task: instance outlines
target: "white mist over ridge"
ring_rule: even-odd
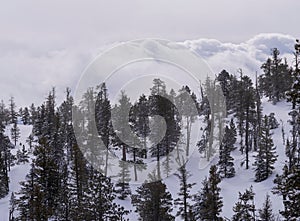
[[[255,36],[247,41],[238,44],[221,42],[214,39],[208,39],[188,40],[183,42],[183,44],[204,58],[216,74],[224,69],[235,75],[238,69],[242,69],[244,73],[251,76],[255,76],[255,72],[261,73],[260,66],[270,55],[272,48],[278,48],[281,54],[280,57],[286,57],[290,63],[292,60],[292,54],[294,49],[295,39],[293,36],[276,33],[264,33]]]
[[[83,70],[96,55],[117,44],[116,43],[100,46],[102,47],[83,49],[79,44],[78,48],[64,48],[52,46],[47,48],[47,53],[42,50],[37,50],[36,46],[20,44],[15,42],[0,42],[0,46],[5,45],[4,50],[0,50],[0,67],[1,79],[0,83],[1,97],[5,103],[8,103],[9,97],[14,96],[18,106],[30,105],[33,102],[39,104],[44,101],[51,87],[55,86],[57,91],[57,103],[61,102],[65,96],[64,92],[66,87],[70,87],[74,91],[76,84],[80,77]],[[213,39],[209,39],[201,38],[197,40],[187,40],[179,43],[184,45],[203,57],[203,58],[217,75],[222,69],[225,69],[234,75],[240,67],[246,75],[254,76],[256,71],[261,74],[260,66],[270,54],[272,48],[279,48],[282,57],[287,57],[290,62],[292,59],[292,53],[294,48],[295,38],[290,35],[271,33],[257,35],[247,41],[239,43],[226,43]]]

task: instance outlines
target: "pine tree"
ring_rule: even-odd
[[[41,190],[41,186],[38,180],[39,176],[37,175],[36,170],[34,165],[33,163],[29,173],[26,177],[26,180],[20,183],[21,185],[21,189],[19,193],[17,194],[20,195],[20,196],[17,202],[18,208],[19,213],[17,219],[20,220],[48,220],[49,216],[49,214],[46,208],[45,204],[45,200],[43,191]]]
[[[13,221],[15,220],[14,213],[16,209],[16,198],[14,194],[14,192],[12,192],[11,195],[9,203],[10,204],[9,211],[9,221]]]
[[[202,182],[202,187],[201,191],[197,193],[194,197],[195,204],[193,206],[193,215],[196,220],[202,220],[206,215],[210,213],[210,208],[207,202],[208,202],[211,194],[210,191],[209,184],[206,176],[205,178]]]
[[[201,138],[198,142],[197,144],[198,150],[200,153],[201,154],[205,154],[204,157],[208,158],[207,153],[208,147],[211,129],[210,118],[210,106],[208,98],[206,95],[204,95],[203,89],[201,85],[200,86],[202,99],[200,103],[199,111],[199,115],[204,117],[203,122],[203,124],[206,126],[203,128],[201,128],[202,134]]]
[[[200,108],[202,113],[200,114],[205,114],[205,123],[207,123],[207,128],[204,129],[203,139],[202,143],[200,142],[199,144],[203,150],[204,147],[207,161],[209,161],[216,151],[213,147],[213,143],[216,136],[214,133],[214,129],[216,126],[217,121],[217,117],[220,113],[219,114],[220,109],[218,100],[219,96],[220,88],[217,84],[216,80],[211,80],[208,76],[207,78],[204,85],[205,93],[205,97],[204,101],[201,105]],[[219,139],[221,134],[219,132]],[[202,95],[204,99],[204,94],[202,94]],[[221,129],[220,126],[219,129]],[[221,140],[218,141],[221,142]]]
[[[242,70],[240,70],[240,80],[234,79],[234,93],[236,97],[234,106],[233,110],[237,119],[238,127],[240,138],[240,151],[245,155],[245,159],[243,163],[245,163],[247,169],[249,169],[249,154],[251,150],[251,137],[250,137],[252,130],[251,126],[255,117],[255,91],[253,87],[253,83],[249,77],[243,74]]]
[[[258,210],[259,216],[258,221],[275,221],[275,217],[272,210],[272,205],[269,194],[267,194],[262,209],[260,209]]]
[[[59,202],[57,201],[59,192],[60,184],[60,180],[59,167],[61,164],[62,160],[58,159],[54,154],[53,150],[49,144],[47,139],[41,138],[38,145],[35,149],[33,153],[36,157],[35,162],[34,172],[38,177],[37,181],[39,185],[37,190],[41,192],[43,196],[43,207],[45,207],[47,211],[47,216],[51,216],[54,215],[55,210]]]
[[[99,117],[96,118],[96,110],[95,112],[96,104],[96,93],[94,88],[89,88],[84,94],[79,106],[79,111],[78,109],[77,115],[82,118],[82,122],[78,125],[75,126],[82,131],[80,138],[80,142],[83,146],[83,149],[81,146],[81,150],[84,151],[83,154],[91,164],[95,166],[95,165],[102,170],[105,166],[106,160],[103,158],[106,156],[103,152],[104,148],[106,151],[106,148],[100,143],[99,138],[98,132],[97,125],[95,125],[95,120],[99,120]]]
[[[191,176],[191,174],[186,170],[186,166],[184,164],[183,166],[179,168],[179,173],[175,174],[178,179],[179,179],[180,183],[180,191],[178,194],[179,198],[175,199],[175,205],[178,206],[178,211],[176,215],[176,217],[180,217],[185,221],[190,221],[191,219],[189,212],[190,211],[192,210],[192,205],[190,204],[190,200],[192,197],[191,192],[190,194],[191,188],[196,184],[188,182],[188,180]]]
[[[255,181],[259,182],[264,180],[268,178],[271,175],[274,168],[274,164],[276,161],[278,156],[276,154],[276,147],[274,147],[274,146],[270,131],[270,127],[268,119],[268,116],[265,115],[264,120],[264,124],[262,125],[260,142],[259,145],[259,151],[255,158],[256,158],[254,165],[256,166],[255,170],[256,172],[255,177],[256,177]]]
[[[67,181],[68,191],[70,195],[69,202],[70,206],[69,213],[70,220],[80,220],[84,219],[84,216],[86,201],[84,197],[86,189],[88,189],[88,172],[85,158],[83,156],[77,144],[73,144],[75,145],[71,146],[72,159],[69,164],[70,169],[69,176]]]
[[[255,196],[251,185],[250,189],[245,189],[247,190],[243,193],[240,193],[239,191],[239,199],[238,201],[233,208],[234,214],[232,218],[232,221],[242,221],[240,220],[247,221],[255,221],[255,213],[254,194]]]
[[[279,124],[275,117],[275,114],[274,113],[270,113],[268,117],[269,125],[270,125],[270,129],[275,129],[279,127]]]
[[[182,87],[179,91],[179,93],[176,97],[176,106],[179,110],[179,112],[184,116],[181,116],[185,119],[184,126],[185,124],[186,134],[186,155],[188,158],[189,154],[190,145],[191,133],[192,125],[194,122],[198,114],[197,112],[194,112],[190,106],[191,106],[190,102],[192,98],[195,105],[198,106],[197,103],[197,99],[195,94],[191,92],[190,88],[188,86],[184,86],[186,87]]]
[[[30,120],[29,118],[30,124],[34,125],[37,117],[37,113],[38,114],[35,106],[33,105],[35,104],[31,104],[29,111],[30,113]]]
[[[176,218],[171,214],[172,210],[172,198],[171,194],[167,190],[166,185],[160,181],[155,181],[157,182],[145,183],[137,189],[136,194],[132,195],[132,203],[136,208],[135,212],[139,213],[139,220],[148,221],[172,221]]]
[[[136,105],[136,108],[133,110],[135,110],[133,114],[134,116],[134,124],[135,130],[138,136],[142,138],[143,150],[140,152],[142,152],[142,156],[143,158],[147,158],[148,147],[147,146],[147,137],[150,133],[149,122],[149,113],[150,115],[149,106],[149,102],[146,96],[144,95],[145,94],[141,95]]]
[[[15,109],[16,109],[16,105],[14,99],[14,97],[10,97],[9,102],[10,102],[9,105],[9,115],[10,123],[12,124],[16,124],[17,122],[17,113]]]
[[[17,124],[17,122],[14,122],[11,128],[11,139],[13,140],[15,147],[17,143],[17,142],[20,137],[20,130]]]
[[[118,195],[118,198],[123,200],[127,198],[127,196],[131,194],[130,186],[129,184],[131,179],[130,178],[130,172],[128,168],[129,165],[124,161],[120,161],[119,163],[121,169],[118,175],[119,178],[117,184],[116,182],[116,187],[115,191]]]
[[[286,94],[287,96],[287,101],[291,102],[292,104],[292,109],[295,110],[297,105],[299,105],[300,103],[300,68],[299,66],[300,62],[299,58],[300,54],[300,45],[299,40],[296,40],[294,56],[295,60],[294,58],[295,63],[294,68],[292,71],[293,82],[292,86]]]
[[[9,140],[4,134],[4,128],[5,128],[1,120],[0,123],[0,181],[1,179],[0,186],[0,199],[7,195],[9,191],[9,178],[8,174],[9,166],[9,162],[8,158],[9,154]]]
[[[24,125],[26,125],[30,123],[30,116],[29,109],[26,107],[25,107],[22,112],[22,115],[20,116]]]
[[[158,178],[162,177],[161,176],[161,167],[160,158],[163,156],[168,156],[174,149],[178,142],[180,138],[180,121],[178,111],[177,112],[175,106],[168,98],[169,96],[166,92],[166,87],[164,82],[159,79],[154,79],[153,86],[150,90],[151,90],[151,94],[149,98],[149,102],[150,116],[152,116],[152,122],[151,133],[149,139],[152,144],[150,149],[151,157],[155,157],[157,162],[157,170]],[[166,128],[166,131],[162,130]],[[168,174],[168,167],[167,172]]]
[[[290,168],[291,168],[297,164],[298,161],[299,163],[299,156],[297,156],[298,144],[297,145],[298,133],[298,124],[299,114],[297,110],[292,110],[288,113],[291,117],[291,119],[287,121],[290,123],[291,127],[290,133],[291,135],[290,145],[289,158],[291,160],[290,163]]]
[[[232,146],[234,146],[235,142],[236,144],[237,138],[237,133],[235,124],[233,120],[233,117],[230,122],[229,129],[229,135],[228,133],[229,138],[228,138],[230,142],[228,143]]]
[[[87,209],[85,217],[86,220],[111,220],[113,221],[122,220],[128,212],[123,209],[125,208],[120,207],[113,203],[113,201],[115,198],[115,194],[113,191],[113,185],[110,180],[110,179],[104,176],[96,170],[92,170],[91,176],[89,180],[89,187],[85,195],[86,209]],[[120,216],[121,212],[123,214],[121,218]]]
[[[32,150],[33,146],[34,138],[32,134],[30,134],[26,140],[26,141],[29,146],[30,150]]]
[[[129,114],[131,106],[130,98],[125,94],[125,91],[121,91],[121,96],[119,100],[119,105],[114,107],[112,111],[112,116],[113,116],[112,120],[114,128],[116,132],[114,139],[114,146],[116,146],[121,149],[122,155],[122,159],[123,161],[127,161],[127,155],[129,147],[134,145],[130,145],[132,140],[130,139],[132,138],[130,134],[131,130],[129,124]]]
[[[97,96],[95,108],[95,114],[97,130],[98,130],[98,134],[100,135],[105,147],[105,151],[104,151],[103,155],[105,155],[105,160],[104,173],[107,174],[108,164],[108,153],[112,139],[113,132],[112,132],[111,111],[111,107],[110,102],[108,98],[108,94],[107,89],[105,83],[103,83],[97,88],[99,88],[99,92]]]
[[[0,121],[5,125],[7,125],[9,121],[9,111],[6,107],[3,100],[1,100],[0,105]]]
[[[19,164],[23,163],[22,164],[28,163],[29,161],[28,151],[26,149],[24,145],[22,146],[22,150],[18,150],[17,153],[17,163]]]
[[[193,210],[194,216],[196,219],[211,221],[218,221],[223,219],[219,216],[222,210],[223,205],[222,198],[220,195],[220,191],[221,191],[220,187],[218,186],[221,181],[217,171],[217,168],[214,164],[210,169],[209,174],[209,178],[204,180],[202,184],[203,186],[201,192],[196,195],[194,201],[195,199],[195,205],[193,206]]]
[[[277,194],[282,196],[283,200],[284,210],[279,213],[284,217],[286,221],[295,221],[299,220],[300,216],[300,207],[299,203],[300,199],[300,169],[294,166],[294,167],[289,170],[287,165],[285,165],[283,169],[283,174],[281,175],[277,175],[275,180],[273,181],[276,185],[273,190],[273,193]]]
[[[231,151],[235,150],[234,149],[234,144],[235,140],[234,133],[235,133],[233,128],[228,128],[230,127],[226,126],[224,135],[223,140],[220,146],[219,160],[218,164],[220,177],[225,178],[230,178],[234,176],[235,174],[234,162],[232,161],[234,160],[232,156],[231,155]]]
[[[272,49],[272,58],[268,58],[267,60],[261,67],[264,72],[264,74],[260,76],[259,81],[260,89],[269,99],[275,103],[279,101],[284,98],[285,98],[285,92],[289,90],[291,86],[292,82],[291,70],[288,66],[286,60],[284,63],[282,60],[279,56],[280,54],[279,50],[277,48],[273,48],[275,49]]]
[[[233,107],[233,98],[232,94],[233,90],[232,91],[233,76],[226,71],[227,70],[222,70],[219,74],[216,79],[220,82],[221,87],[223,94],[226,99],[226,105],[227,111],[231,111]]]
[[[259,90],[257,73],[256,72],[255,85],[255,103],[256,109],[254,114],[253,123],[252,121],[253,129],[253,143],[254,151],[257,151],[260,138],[261,131],[262,115],[262,106],[261,95]]]

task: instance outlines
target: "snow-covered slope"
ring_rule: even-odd
[[[281,173],[281,169],[286,159],[284,151],[284,146],[282,136],[282,127],[280,124],[279,128],[273,130],[273,138],[279,158],[275,164],[275,170],[272,176],[265,181],[258,183],[254,183],[254,173],[253,169],[246,170],[245,168],[240,165],[243,157],[238,150],[238,149],[232,153],[235,160],[236,177],[227,179],[223,179],[220,185],[222,189],[221,193],[224,205],[222,215],[228,218],[231,218],[233,213],[232,208],[237,200],[238,198],[238,192],[244,192],[244,190],[252,185],[256,194],[255,199],[255,205],[257,209],[262,206],[266,193],[270,194],[273,205],[273,209],[275,213],[282,209],[282,200],[277,196],[272,194],[271,190],[274,185],[273,180],[277,173]],[[10,194],[5,198],[0,200],[0,210],[1,220],[5,221],[8,220],[9,201],[11,192],[18,192],[20,188],[19,182],[25,179],[26,174],[29,172],[30,167],[30,163],[17,165],[10,170]],[[197,149],[187,163],[187,169],[191,172],[192,176],[189,181],[196,183],[191,192],[194,193],[201,190],[201,183],[204,177],[208,175],[209,167],[217,162],[217,157],[205,168],[199,168],[199,162],[200,156]],[[273,111],[278,122],[282,121],[286,135],[290,129],[287,121],[289,118],[288,113],[290,108],[289,104],[283,101],[274,105],[263,98],[263,110],[264,114],[269,114]],[[14,153],[24,145],[27,149],[28,147],[26,140],[30,133],[32,128],[31,126],[19,125],[21,132],[21,137],[16,148],[11,151]],[[179,188],[179,183],[176,177],[173,175],[164,180],[174,199],[176,199]],[[131,220],[137,220],[137,214],[132,211],[134,211],[129,199],[117,201],[133,212],[128,217]],[[10,135],[10,127],[6,127],[6,134]],[[138,186],[135,185],[131,186],[133,193]],[[254,159],[251,156],[250,161],[250,165],[252,164]],[[176,214],[177,209],[174,207],[173,213]]]
[[[10,172],[9,173],[10,180],[9,187],[10,191],[8,195],[4,198],[0,200],[0,220],[3,221],[9,220],[9,203],[10,197],[12,192],[16,193],[20,190],[20,186],[19,182],[25,180],[26,174],[29,172],[30,168],[30,162],[24,164],[16,165],[12,167]],[[21,136],[17,144],[16,148],[11,151],[14,155],[15,155],[18,149],[22,149],[22,147],[24,144],[26,149],[28,149],[29,148],[27,142],[26,144],[26,140],[30,134],[32,129],[32,126],[24,125],[17,125],[20,129]],[[9,126],[7,127],[6,128],[6,135],[10,137],[10,126]]]
[[[268,193],[272,201],[273,211],[277,216],[279,214],[279,210],[283,210],[282,199],[277,195],[273,195],[271,191],[273,186],[274,186],[273,181],[276,175],[281,173],[282,168],[286,159],[282,135],[282,124],[276,129],[272,130],[273,134],[272,138],[276,147],[277,154],[279,155],[275,165],[275,170],[271,176],[267,180],[258,183],[254,181],[255,174],[252,165],[254,161],[254,152],[250,154],[250,169],[246,170],[245,167],[240,165],[244,157],[237,148],[233,153],[235,161],[236,176],[232,178],[227,178],[223,179],[220,185],[221,189],[221,195],[223,198],[223,205],[222,216],[230,219],[233,215],[233,211],[232,209],[238,199],[238,193],[243,192],[252,185],[255,193],[255,205],[256,209],[260,209],[262,207],[266,194]],[[213,159],[207,167],[199,169],[199,164],[200,156],[197,149],[187,163],[187,168],[191,173],[192,175],[188,182],[196,183],[191,192],[192,194],[201,190],[202,186],[202,181],[208,174],[211,165],[216,164],[218,160],[217,156]],[[269,102],[264,97],[263,102],[263,113],[268,115],[273,112],[279,124],[282,120],[284,128],[286,134],[288,134],[290,128],[287,122],[289,118],[288,113],[290,109],[290,105],[284,101],[280,102],[275,105]],[[177,194],[179,190],[179,180],[173,175],[172,175],[164,180],[174,200],[177,198]],[[124,201],[120,200],[119,203],[123,205],[128,209],[134,211],[134,209],[130,203],[130,198]],[[137,213],[132,213],[127,217],[131,220],[137,220]],[[172,214],[176,215],[177,210],[175,206]],[[133,191],[138,187],[133,185],[131,187]],[[180,221],[182,219],[177,216],[176,220]]]

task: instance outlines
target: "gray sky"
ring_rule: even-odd
[[[26,1],[2,1],[0,9],[0,70],[1,80],[0,85],[1,97],[7,102],[9,96],[14,95],[18,103],[22,105],[32,102],[41,102],[52,86],[56,86],[59,93],[63,92],[65,86],[74,86],[84,68],[95,55],[105,46],[116,42],[148,37],[163,38],[176,41],[182,41],[190,39],[211,38],[216,39],[222,42],[240,43],[248,40],[259,33],[282,33],[297,37],[300,18],[300,2],[296,0],[276,1],[262,1],[254,0],[250,1],[232,0],[223,1],[217,0],[204,1],[196,0],[187,1],[179,0],[164,0],[150,1],[132,0],[118,1],[114,0],[66,1],[55,0],[47,1],[30,0]]]

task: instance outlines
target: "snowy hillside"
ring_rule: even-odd
[[[8,195],[4,198],[0,200],[0,212],[1,218],[0,220],[4,221],[9,220],[9,202],[11,195],[12,192],[16,193],[20,190],[20,186],[19,182],[20,182],[26,179],[25,178],[30,169],[30,165],[31,159],[29,163],[27,163],[13,166],[10,171],[9,174],[10,180],[9,187],[10,191]],[[25,145],[26,150],[29,150],[29,147],[26,141],[29,135],[31,134],[32,126],[28,125],[18,125],[20,129],[20,132],[21,136],[16,147],[10,151],[15,155],[17,152],[17,150],[21,150],[23,145]],[[6,135],[10,136],[10,126],[6,126]]]
[[[285,148],[282,137],[282,127],[281,124],[278,128],[273,130],[273,138],[277,153],[279,156],[277,161],[275,164],[275,170],[272,176],[262,182],[254,182],[255,174],[252,167],[247,171],[245,167],[240,165],[244,157],[237,148],[233,153],[235,165],[236,173],[235,177],[223,179],[220,185],[221,189],[221,195],[223,198],[224,205],[222,211],[222,216],[231,219],[233,212],[232,208],[237,201],[239,192],[243,192],[252,185],[255,193],[255,206],[257,210],[262,207],[267,193],[270,195],[275,215],[279,215],[279,210],[283,210],[282,199],[277,195],[273,195],[271,191],[274,186],[273,180],[274,180],[276,174],[281,174],[283,165],[286,161]],[[187,163],[187,169],[191,172],[192,176],[189,181],[192,183],[196,183],[191,192],[193,194],[201,190],[202,187],[201,182],[208,174],[210,166],[217,163],[218,159],[217,155],[208,166],[203,169],[199,169],[199,160],[206,160],[201,158],[199,153],[196,149],[194,153]],[[290,128],[287,122],[289,118],[288,113],[291,107],[288,103],[284,101],[280,102],[275,105],[268,101],[265,97],[263,100],[263,113],[268,115],[275,112],[275,116],[278,122],[283,122],[284,131],[287,134]],[[178,178],[172,175],[164,180],[174,199],[176,198],[179,191],[179,183]],[[129,199],[124,201],[121,200],[117,201],[128,209],[134,211]],[[131,220],[137,220],[136,214],[132,213],[127,217]],[[253,156],[254,152],[251,152],[250,165],[253,165],[254,160]],[[174,205],[173,215],[176,215],[177,209]],[[131,185],[132,190],[136,189],[138,185]],[[178,221],[183,220],[177,216],[176,220]],[[240,144],[236,144],[237,147]]]
[[[182,211],[175,199],[182,196],[180,179],[173,174],[159,182],[154,182],[166,170],[171,175],[175,166],[182,166],[181,162],[173,162],[168,158],[170,151],[177,150],[177,161],[180,153],[190,158],[184,168],[192,175],[188,179],[188,183],[193,183],[184,215],[188,212],[193,219],[200,214],[199,210],[195,211],[196,200],[192,200],[203,188],[204,181],[213,165],[219,164],[213,177],[221,181],[218,187],[223,203],[222,212],[214,214],[229,220],[235,215],[233,208],[238,201],[239,194],[252,186],[254,194],[255,217],[265,201],[266,194],[270,195],[274,215],[278,217],[283,208],[282,196],[272,194],[275,176],[282,173],[282,169],[286,162],[294,163],[289,172],[296,167],[300,158],[294,149],[289,160],[286,155],[286,140],[291,138],[290,116],[291,104],[286,102],[286,97],[299,95],[289,95],[298,81],[296,77],[299,71],[291,61],[291,52],[295,38],[286,35],[270,34],[261,34],[244,43],[238,44],[231,44],[204,39],[181,43],[201,55],[214,70],[225,95],[228,114],[227,125],[231,119],[236,134],[227,133],[238,139],[230,144],[221,139],[222,119],[214,119],[216,112],[210,113],[212,109],[210,93],[217,88],[208,78],[201,81],[201,93],[193,93],[194,88],[182,87],[188,79],[183,79],[177,88],[167,88],[164,79],[151,77],[147,85],[141,83],[132,89],[137,102],[131,99],[127,89],[118,97],[111,92],[122,88],[115,84],[112,89],[104,83],[100,85],[95,81],[95,88],[83,89],[78,103],[74,102],[71,91],[67,89],[65,99],[62,103],[56,101],[56,90],[52,90],[42,105],[37,107],[33,105],[26,110],[20,110],[19,117],[26,120],[34,126],[26,126],[17,120],[12,97],[10,109],[2,105],[2,122],[14,122],[14,128],[20,127],[20,137],[11,153],[17,156],[17,151],[23,148],[29,151],[30,162],[13,165],[6,177],[9,177],[9,194],[0,200],[0,213],[4,221],[8,220],[11,193],[18,193],[21,187],[20,182],[24,181],[32,162],[31,179],[26,180],[29,187],[24,194],[26,200],[17,202],[20,213],[16,211],[14,215],[27,218],[31,216],[44,216],[51,220],[91,220],[95,214],[100,218],[116,221],[125,216],[131,221],[138,221],[138,216],[142,217],[143,210],[136,211],[138,194],[151,201],[153,196],[159,195],[156,199],[159,204],[162,196],[156,193],[163,190],[165,194],[171,193],[168,205],[172,205],[172,210],[161,212],[157,207],[146,205],[155,210],[179,221],[183,219]],[[139,191],[143,186],[144,178],[155,177],[150,184],[162,184],[159,189],[146,196]],[[26,141],[32,130],[40,145],[35,147],[35,161]],[[155,115],[163,115],[170,126],[162,132],[163,125],[151,127]],[[258,155],[265,158],[260,161],[264,169],[262,179],[255,182]],[[131,146],[120,138],[130,130],[138,135]],[[278,159],[267,166],[267,154],[273,151],[265,146],[273,146],[273,141]],[[280,127],[270,130],[269,116],[262,120],[263,116],[274,113]],[[230,165],[221,162],[219,155],[222,148],[228,150]],[[194,97],[192,104],[197,107],[192,117],[190,107],[186,102],[185,92]],[[222,166],[231,168],[233,172],[231,178],[220,177]],[[96,166],[106,169],[106,176],[112,170],[113,178],[109,179],[101,174]],[[217,107],[225,108],[223,100],[218,97],[212,103]],[[149,53],[155,53],[155,46],[149,41],[145,48]],[[211,150],[210,137],[219,139],[215,150]],[[10,162],[6,156],[0,155],[4,163],[0,165],[6,169]],[[218,124],[220,133],[214,135],[209,128]],[[124,127],[114,128],[114,122],[126,120]],[[201,130],[186,126],[194,120],[198,122],[193,125],[201,125]],[[156,137],[151,137],[151,132],[165,136],[156,144]],[[263,138],[266,131],[271,132],[272,137],[263,143]],[[5,134],[11,138],[11,125],[6,125]],[[101,149],[97,142],[100,135],[106,147]],[[138,66],[127,70],[128,73],[144,70]],[[255,81],[254,77],[256,71],[266,73]],[[138,87],[147,88],[149,93],[138,93]],[[268,60],[270,49],[276,47],[281,51],[273,50],[272,58]],[[176,73],[167,67],[159,70],[168,73]],[[27,209],[33,206],[37,206],[37,214]],[[236,68],[242,68],[244,74],[237,75]],[[124,161],[132,163],[128,166],[123,166]],[[169,99],[161,99],[162,92]],[[90,115],[91,111],[98,113],[94,117]],[[295,131],[294,140],[300,139]],[[240,150],[240,143],[247,150]],[[2,148],[3,153],[7,154],[7,149]],[[147,171],[153,162],[151,172]],[[123,77],[127,81],[127,75],[123,73]],[[144,150],[139,149],[142,142]],[[121,84],[121,78],[115,78]],[[284,56],[290,63],[285,63]],[[247,160],[250,168],[246,169]],[[155,72],[156,68],[147,71]],[[139,184],[138,177],[143,179]],[[198,137],[200,130],[202,138]],[[179,113],[180,108],[185,111]],[[260,69],[263,64],[266,68]]]
[[[275,165],[275,170],[273,175],[265,181],[258,183],[254,182],[254,173],[252,169],[247,170],[243,167],[240,166],[242,156],[237,149],[233,154],[235,161],[236,176],[232,178],[223,179],[220,185],[222,189],[221,195],[224,201],[224,205],[222,215],[229,218],[232,217],[233,212],[232,209],[238,197],[238,192],[242,192],[251,185],[252,185],[256,194],[255,198],[256,208],[260,208],[262,206],[266,193],[270,193],[274,211],[279,212],[277,211],[282,210],[282,203],[278,196],[272,194],[271,190],[274,185],[273,182],[276,173],[281,173],[281,169],[286,159],[282,136],[282,127],[280,127],[272,131],[274,132],[273,138],[279,158]],[[12,167],[10,173],[10,194],[5,198],[0,200],[0,213],[3,221],[8,220],[9,202],[11,192],[18,192],[20,188],[19,182],[24,180],[30,168],[30,163],[18,165]],[[275,113],[278,122],[282,121],[286,133],[290,130],[287,121],[289,119],[288,112],[290,108],[290,104],[283,102],[278,103],[274,105],[265,98],[263,100],[263,110],[264,114]],[[203,169],[199,169],[199,162],[200,156],[197,149],[187,164],[187,169],[192,173],[191,182],[197,183],[193,188],[192,193],[195,193],[201,189],[201,182],[204,177],[208,175],[209,166]],[[24,145],[27,149],[29,148],[26,140],[31,132],[32,126],[19,125],[21,132],[21,137],[16,148],[11,151],[14,153]],[[176,177],[173,175],[165,179],[165,181],[174,199],[179,191],[179,183]],[[118,200],[116,201],[128,209],[134,211],[129,199],[124,201]],[[127,217],[131,220],[136,220],[136,213],[132,213]],[[10,127],[6,127],[6,134],[10,135]],[[131,185],[132,190],[136,189],[137,185]],[[217,158],[210,163],[210,165],[217,162]],[[173,213],[175,215],[177,210],[175,206]],[[251,157],[251,163],[253,163],[253,159]],[[178,221],[182,219],[177,218]]]

